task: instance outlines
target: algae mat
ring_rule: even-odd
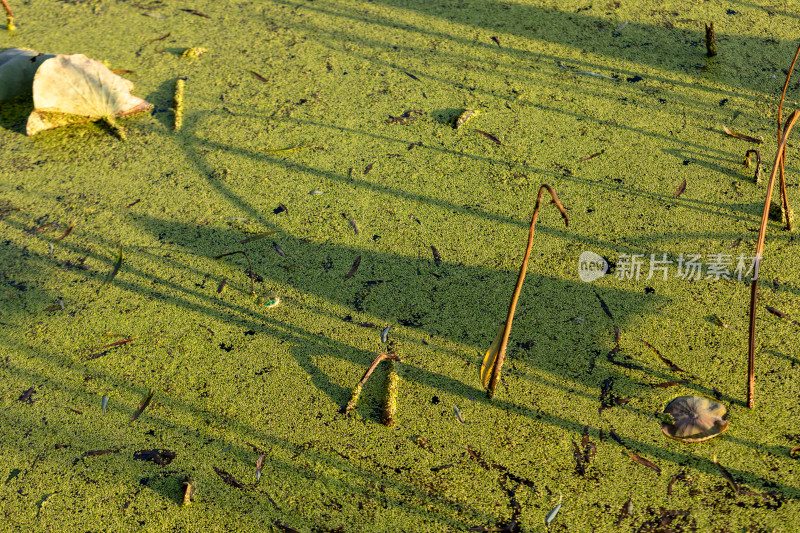
[[[794,49],[799,11],[778,2],[679,2],[309,1],[38,0],[12,3],[18,31],[0,33],[0,45],[56,53],[80,53],[127,71],[137,94],[156,105],[151,115],[122,119],[126,143],[100,124],[80,125],[24,136],[31,101],[18,100],[0,107],[0,307],[1,345],[0,504],[6,528],[19,531],[793,531],[800,515],[798,396],[800,292],[797,234],[770,222],[758,310],[756,409],[745,409],[748,284],[765,187],[742,162],[746,149],[761,149],[768,173],[776,145],[776,105]],[[566,229],[552,205],[542,211],[497,396],[488,401],[478,379],[479,364],[505,315],[521,259],[533,204],[540,183],[552,184],[571,217]],[[707,442],[687,446],[664,437],[656,415],[671,398],[692,393],[718,398],[729,407],[730,430]],[[379,421],[387,368],[377,368],[351,417],[340,414],[352,389],[378,351],[385,326],[401,360],[397,424],[387,428]],[[612,270],[590,283],[579,278],[579,256],[588,250],[606,259]],[[185,77],[183,129],[173,133],[172,88]],[[800,173],[794,148],[788,150],[789,199],[795,201]],[[706,58],[704,23],[715,24],[718,57]],[[723,126],[765,140],[758,146],[723,134]],[[273,309],[251,296],[249,258],[256,295],[282,298]],[[457,130],[451,122],[466,108],[480,113]],[[194,501],[182,506],[187,475],[195,490]],[[208,50],[194,59],[180,56],[190,46]],[[798,88],[792,81],[786,109],[794,109]],[[135,421],[130,420],[151,390],[154,397]]]

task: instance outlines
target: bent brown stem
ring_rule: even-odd
[[[785,174],[785,147],[781,150],[779,150],[780,154],[779,164],[780,176],[780,198],[781,208],[788,230],[792,231],[792,214],[788,202],[788,197],[786,193]],[[788,71],[779,105],[777,118],[778,138],[779,144],[783,133],[782,128],[782,109],[786,94],[794,67],[800,55],[800,46],[799,44],[795,55]]]
[[[215,259],[220,259],[230,255],[241,254],[245,257],[248,263],[251,285],[251,295],[256,296],[254,288],[254,278],[253,273],[252,264],[248,255],[245,251],[233,251],[235,252],[230,252],[215,256]]]
[[[503,363],[516,307],[526,273],[533,242],[534,233],[542,197],[546,189],[551,196],[552,201],[559,210],[567,227],[569,222],[568,216],[563,206],[558,199],[554,189],[547,184],[543,184],[539,190],[532,217],[526,250],[517,281],[510,303],[509,308],[498,351],[493,363],[491,378],[488,385],[487,396],[493,398]],[[491,354],[487,353],[487,357]]]
[[[6,0],[0,0],[5,11],[7,15],[7,30],[10,32],[15,31],[16,27],[14,23],[14,16],[10,6]]]
[[[762,164],[762,159],[760,151],[753,149],[751,149],[746,151],[744,163],[746,167],[750,167],[750,158],[752,154],[755,154],[757,159],[756,168],[754,176],[754,179],[757,184],[760,183]]]
[[[363,387],[366,382],[377,367],[383,360],[387,359],[395,361],[401,361],[394,351],[389,353],[380,353],[372,362],[359,382],[354,388],[351,394],[351,399],[342,411],[345,414],[350,413],[355,407]]]
[[[754,405],[754,378],[755,344],[756,308],[758,276],[763,252],[770,207],[772,191],[779,168],[784,155],[789,133],[800,115],[800,111],[795,110],[787,119],[781,140],[776,153],[775,160],[768,183],[764,207],[759,231],[754,264],[754,270],[751,285],[751,293],[748,352],[748,383],[747,406],[752,409]]]

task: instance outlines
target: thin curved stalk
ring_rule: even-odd
[[[780,174],[780,184],[781,206],[782,211],[785,217],[788,230],[792,231],[792,214],[788,202],[788,197],[786,192],[785,175],[785,147],[781,150],[779,150],[780,154],[779,166]],[[788,71],[781,98],[779,105],[777,118],[778,138],[779,144],[782,136],[782,109],[788,87],[793,70],[800,54],[800,44],[798,48]]]
[[[758,278],[765,240],[771,200],[772,191],[777,173],[784,157],[789,134],[795,123],[800,115],[800,111],[795,110],[787,119],[781,140],[777,150],[775,160],[767,187],[766,197],[759,232],[754,263],[754,271],[751,283],[751,296],[749,330],[748,373],[748,383],[747,406],[752,409],[754,405],[754,379],[755,345],[756,307]]]
[[[532,217],[526,250],[514,291],[513,291],[505,324],[502,328],[502,337],[498,331],[499,347],[496,338],[485,357],[481,369],[481,377],[484,382],[489,368],[493,368],[488,384],[487,397],[493,398],[504,360],[516,307],[526,273],[533,242],[534,233],[542,197],[546,189],[551,196],[552,201],[559,210],[567,227],[569,222],[568,216],[563,206],[558,199],[554,189],[547,184],[543,184],[539,190]],[[496,348],[496,352],[492,349]]]

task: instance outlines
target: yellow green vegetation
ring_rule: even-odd
[[[766,189],[742,163],[747,149],[758,148],[769,173],[777,145],[776,107],[797,40],[797,17],[769,2],[654,2],[346,0],[214,2],[12,0],[15,34],[0,29],[0,45],[87,56],[124,72],[153,112],[118,119],[129,139],[123,143],[99,123],[76,124],[25,136],[33,102],[24,95],[0,106],[0,507],[7,528],[22,531],[343,531],[489,531],[518,525],[521,531],[790,531],[800,516],[798,397],[800,393],[800,290],[797,230],[785,231],[778,216],[768,223],[759,289],[755,409],[746,409],[749,273],[734,274],[738,259],[751,266]],[[542,206],[494,398],[488,400],[477,370],[508,310],[540,184],[552,185],[570,217],[567,229],[555,208]],[[702,396],[726,406],[727,431],[705,442],[685,444],[663,435],[661,412],[677,396]],[[380,423],[389,364],[378,365],[349,417],[340,412],[368,366],[388,346],[379,337],[389,324],[402,378],[393,427]],[[588,284],[578,277],[579,257],[588,250],[609,261],[612,271]],[[789,201],[795,203],[800,171],[796,147],[786,154]],[[181,133],[173,132],[175,79],[186,77]],[[192,62],[181,58],[182,51],[195,44],[213,51]],[[704,26],[713,22],[717,56],[707,57]],[[687,275],[686,260],[698,254],[703,275]],[[783,117],[794,109],[799,89],[791,82]],[[456,130],[453,125],[464,109],[481,112]],[[723,127],[763,141],[760,145],[724,133]],[[728,261],[729,280],[712,274]],[[281,305],[263,305],[275,294]]]

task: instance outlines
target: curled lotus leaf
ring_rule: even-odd
[[[27,134],[32,135],[45,130],[71,124],[95,121],[101,119],[113,123],[114,119],[149,110],[153,108],[152,104],[131,94],[134,86],[132,82],[113,73],[104,65],[81,54],[73,55],[57,55],[43,62],[34,76],[33,85],[34,110],[29,117],[27,125]]]
[[[728,428],[729,422],[723,419],[728,409],[722,404],[714,400],[699,396],[680,396],[670,401],[665,408],[664,412],[672,417],[672,423],[662,423],[662,430],[667,437],[684,442],[700,442],[714,437],[720,434]]]

